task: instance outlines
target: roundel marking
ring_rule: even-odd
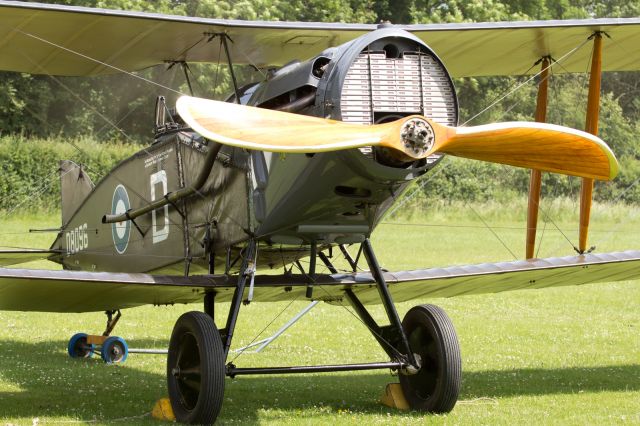
[[[119,254],[123,254],[127,248],[129,240],[131,228],[131,222],[128,220],[122,222],[112,223],[112,235],[115,248]],[[124,186],[120,184],[115,188],[112,200],[111,214],[119,214],[124,213],[130,209],[130,203],[127,191]]]

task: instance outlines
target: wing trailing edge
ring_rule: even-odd
[[[0,269],[0,310],[56,312],[87,312],[126,308],[150,304],[161,305],[202,301],[204,292],[216,291],[216,301],[227,301],[231,299],[237,277],[224,275],[183,277],[141,274],[11,269]],[[640,251],[621,252],[457,266],[385,273],[385,277],[395,301],[401,301],[509,291],[640,279]],[[336,304],[341,303],[345,289],[352,289],[364,304],[379,304],[378,292],[371,274],[366,273],[321,275],[315,279],[316,299]],[[281,276],[258,276],[255,281],[254,300],[268,302],[304,299],[308,278],[301,275]]]

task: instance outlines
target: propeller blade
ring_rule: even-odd
[[[436,144],[436,149],[441,152],[461,157],[545,171],[603,180],[612,180],[618,174],[618,163],[611,149],[598,137],[582,131],[546,123],[524,122],[509,122],[470,127],[460,127],[455,129],[455,134],[450,134],[448,139],[442,141],[440,145]]]
[[[178,113],[191,128],[205,137],[223,144],[249,149],[277,152],[302,153],[324,152],[379,144],[389,126],[382,125],[368,126],[272,110],[185,96],[178,98],[176,106]]]
[[[420,116],[409,116],[393,122],[366,126],[357,124],[186,96],[182,96],[177,103],[178,113],[191,128],[205,137],[223,144],[249,149],[288,153],[312,153],[371,146],[390,148],[400,158],[409,161],[426,157],[436,151],[462,157],[590,178],[610,180],[618,173],[617,161],[609,148],[601,139],[584,132],[550,124],[518,122],[454,128],[438,124]]]

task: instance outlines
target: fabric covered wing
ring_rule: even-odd
[[[118,309],[150,304],[158,305],[201,301],[205,291],[216,291],[216,301],[228,301],[232,296],[237,277],[225,276],[194,276],[190,277],[156,276],[144,274],[102,273],[13,269],[0,269],[0,310],[67,312],[85,312]],[[640,251],[622,252],[498,263],[437,268],[384,274],[395,301],[476,294],[636,279],[640,279]],[[342,303],[344,289],[351,288],[365,304],[379,304],[378,292],[369,273],[321,275],[315,279],[314,298],[332,303]],[[255,281],[254,301],[304,300],[308,279],[300,275],[285,276],[258,276]]]
[[[189,278],[166,276],[155,276],[144,274],[88,272],[56,270],[0,269],[0,310],[38,311],[45,312],[87,312],[107,310],[153,304],[157,305],[194,302],[202,299],[202,289],[212,284],[208,278],[194,277]]]
[[[0,69],[41,74],[68,75],[94,75],[114,73],[115,69],[69,52],[73,51],[121,69],[133,71],[172,61],[203,62],[217,62],[221,56],[219,38],[208,42],[211,33],[227,33],[233,42],[229,44],[234,63],[260,66],[280,66],[295,59],[305,60],[327,48],[340,45],[378,27],[362,24],[239,21],[175,16],[0,0]],[[550,55],[556,60],[581,44],[595,31],[605,31],[610,38],[604,40],[603,71],[640,69],[640,18],[555,21],[503,22],[470,24],[442,24],[397,26],[416,34],[436,51],[454,77],[489,75],[521,75],[542,56]],[[592,50],[586,44],[553,72],[583,72]]]
[[[225,57],[218,38],[208,42],[211,34],[225,32],[233,42],[228,44],[235,64],[253,64],[259,67],[270,65],[279,66],[298,58],[307,58],[311,52],[319,52],[331,44],[341,44],[375,28],[370,25],[291,23],[242,21],[196,18],[135,12],[21,2],[0,1],[0,69],[41,74],[68,75],[96,75],[113,73],[117,70],[70,52],[75,52],[124,70],[133,71],[172,61],[203,62],[216,62]],[[54,45],[60,45],[71,51],[62,49]]]
[[[527,289],[539,289],[543,288],[640,279],[640,251],[631,251],[527,260],[508,262],[458,266],[392,273],[386,273],[386,279],[396,302],[420,298],[450,297]],[[377,288],[360,288],[354,290],[364,303],[378,303]]]
[[[539,66],[532,66],[544,56],[550,56],[561,63],[557,66],[553,66],[553,74],[571,72],[582,73],[586,71],[591,58],[593,44],[585,41],[597,31],[604,31],[606,35],[603,40],[602,71],[624,71],[640,69],[640,50],[636,47],[640,41],[640,18],[627,19],[566,20],[561,21],[498,22],[471,24],[445,24],[414,27],[413,32],[427,43],[442,59],[449,72],[455,77],[501,75],[521,75],[526,73],[533,74],[539,72]]]

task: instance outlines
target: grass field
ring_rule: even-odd
[[[219,424],[550,424],[640,424],[640,281],[432,300],[419,300],[398,305],[402,316],[413,304],[434,303],[446,309],[457,328],[463,356],[463,385],[459,403],[449,415],[431,416],[389,409],[377,403],[386,383],[398,380],[387,372],[285,376],[261,376],[227,379],[225,401]],[[123,366],[105,366],[99,359],[73,360],[66,355],[67,339],[75,332],[101,333],[105,323],[103,314],[55,314],[0,312],[0,425],[56,424],[86,423],[99,424],[160,424],[148,416],[154,401],[166,395],[164,355],[131,355]],[[513,259],[509,251],[520,257],[523,251],[523,205],[518,205],[452,206],[444,206],[424,214],[404,215],[380,226],[373,240],[381,262],[387,270]],[[244,353],[233,362],[240,366],[354,362],[384,360],[385,356],[363,326],[344,307],[321,304],[260,354]],[[184,311],[200,309],[199,305],[167,307],[145,307],[126,311],[116,331],[134,347],[165,348],[175,320]],[[591,241],[599,252],[639,248],[640,214],[632,207],[595,206]],[[252,304],[242,308],[234,346],[246,344],[282,310],[287,309],[262,336],[272,333],[307,302],[291,304]],[[28,228],[58,226],[57,215],[2,219],[4,233],[0,235],[0,245],[47,247],[50,235],[24,233]],[[571,255],[570,243],[549,223],[539,256]],[[551,205],[547,208],[570,241],[576,241],[577,215]],[[223,307],[219,308],[217,322],[222,323]],[[484,227],[484,220],[494,228],[493,232]],[[494,237],[494,232],[501,238],[508,249]]]

